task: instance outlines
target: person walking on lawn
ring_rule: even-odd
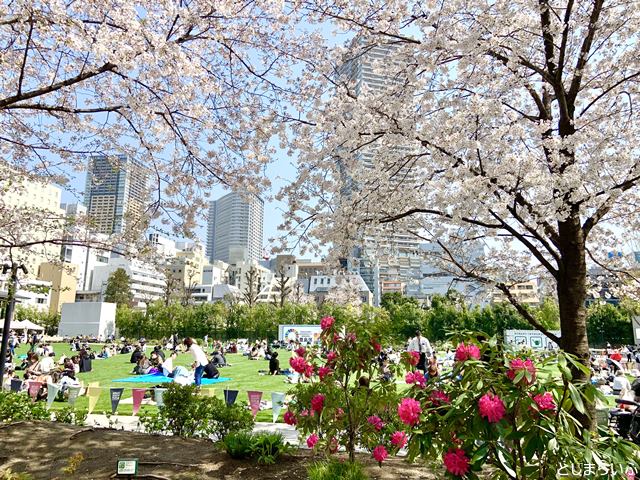
[[[209,363],[208,359],[205,353],[199,345],[191,338],[185,338],[183,343],[187,347],[187,351],[190,352],[194,360],[192,367],[194,370],[194,381],[196,386],[200,386],[205,366]]]

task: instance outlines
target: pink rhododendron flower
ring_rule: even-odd
[[[336,410],[335,417],[339,420],[343,418],[344,416],[344,411],[342,408],[338,407]]]
[[[526,370],[530,373],[531,377],[530,381],[524,376],[521,381],[523,384],[528,385],[532,384],[535,380],[536,376],[536,367],[530,359],[524,360],[517,358],[510,361],[510,368],[506,374],[509,379],[513,381],[520,371]]]
[[[382,347],[375,339],[371,339],[371,344],[375,351],[379,353],[380,352],[381,352]]]
[[[553,395],[549,392],[544,392],[546,393],[535,395],[533,399],[537,406],[539,410],[543,411],[546,410],[555,411],[556,407],[555,400],[554,402]]]
[[[333,454],[337,452],[339,448],[339,444],[338,440],[334,437],[331,437],[331,438],[328,445],[329,452]]]
[[[403,398],[398,408],[398,414],[402,422],[410,426],[412,426],[418,423],[422,410],[419,402],[412,398]]]
[[[335,360],[337,356],[336,352],[332,351],[329,351],[327,354],[327,363],[331,363]]]
[[[395,431],[391,436],[391,443],[395,446],[400,449],[404,447],[407,444],[408,438],[406,433],[402,431]]]
[[[411,365],[415,366],[419,363],[420,359],[420,353],[418,352],[413,351],[411,352],[410,353],[410,359],[409,361]]]
[[[300,347],[294,350],[294,352],[300,357],[304,357],[305,353],[306,353],[306,349],[304,347]]]
[[[323,366],[318,368],[318,373],[320,380],[322,380],[327,376],[331,374],[332,372],[331,368]]]
[[[323,410],[325,398],[325,395],[321,394],[316,394],[312,397],[311,402],[311,409],[319,413]]]
[[[474,359],[478,360],[480,357],[480,351],[477,345],[471,343],[466,346],[464,342],[460,343],[456,349],[455,356],[455,360],[459,362],[463,362],[469,359]]]
[[[376,415],[371,416],[367,418],[368,423],[372,425],[378,431],[382,430],[383,427],[384,429],[385,424],[382,420],[381,418]]]
[[[288,360],[290,365],[293,370],[300,374],[305,372],[306,366],[307,368],[307,363],[304,358],[300,357],[292,357]]]
[[[347,334],[345,338],[346,340],[352,343],[355,343],[357,339],[356,334],[352,332],[351,332]]]
[[[287,410],[284,415],[284,422],[289,425],[296,425],[297,423],[297,419],[294,413],[288,410]]]
[[[333,338],[334,343],[337,343],[340,339],[340,335],[338,333],[334,333]]]
[[[459,448],[452,449],[443,455],[443,462],[447,471],[456,476],[465,476],[469,471],[469,459],[466,455],[465,451]]]
[[[304,409],[300,412],[300,416],[302,417],[306,417],[309,416],[310,413],[308,409]]]
[[[306,443],[309,448],[313,449],[319,440],[319,439],[318,435],[314,433],[315,434],[312,434],[307,438]]]
[[[441,405],[450,403],[450,399],[448,395],[442,391],[438,390],[432,392],[429,398],[433,406],[439,406]]]
[[[388,453],[386,449],[383,445],[378,445],[378,446],[374,448],[372,454],[373,458],[381,464],[387,457]]]
[[[334,317],[330,316],[326,316],[321,319],[321,324],[320,322],[321,328],[322,330],[326,330],[332,327],[335,321]]]
[[[426,380],[424,374],[418,371],[413,372],[408,372],[405,376],[405,380],[407,384],[414,384],[423,389],[426,385]]]
[[[480,398],[478,402],[479,410],[481,416],[486,418],[491,423],[497,423],[503,418],[506,412],[505,405],[500,397],[490,392]]]
[[[306,364],[304,370],[304,375],[309,378],[314,375],[315,370],[315,366],[312,364]]]

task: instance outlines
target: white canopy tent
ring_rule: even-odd
[[[20,321],[16,320],[13,320],[10,325],[10,330],[32,330],[43,331],[46,329],[38,325],[29,320]],[[0,331],[3,327],[2,322],[0,322]]]

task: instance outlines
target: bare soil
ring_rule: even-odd
[[[237,480],[292,480],[305,479],[307,466],[317,460],[309,451],[299,450],[293,455],[284,457],[274,465],[264,466],[249,461],[233,460],[208,440],[160,436],[106,429],[92,429],[51,422],[20,422],[0,427],[0,471],[26,472],[34,479],[80,479],[85,480],[115,478],[116,463],[119,458],[137,458],[139,462],[138,478],[187,480],[204,479]],[[443,477],[435,474],[427,467],[409,464],[401,458],[388,458],[382,469],[368,456],[361,454],[357,460],[364,464],[371,479],[380,480],[414,479],[429,480]]]

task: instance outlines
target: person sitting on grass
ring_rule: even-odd
[[[271,354],[271,357],[269,361],[269,374],[272,375],[280,375],[281,373],[280,369],[280,365],[278,357],[278,353],[279,352],[275,351]]]
[[[204,368],[203,378],[211,379],[215,379],[219,378],[220,374],[219,371],[214,363],[212,359]]]
[[[134,363],[137,364],[140,359],[143,355],[143,354],[142,350],[140,346],[136,346],[136,347],[132,354],[130,358],[130,363]]]
[[[133,371],[134,374],[143,375],[148,373],[151,369],[151,364],[148,358],[143,354],[134,368]]]
[[[169,378],[173,378],[175,369],[174,365],[174,361],[177,357],[177,353],[174,349],[171,353],[168,358],[160,362],[159,368],[162,368],[163,375]]]
[[[226,359],[220,350],[216,350],[218,351],[215,351],[212,357],[212,362],[213,362],[215,366],[219,368],[227,365]]]

